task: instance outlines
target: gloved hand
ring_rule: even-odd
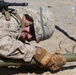
[[[47,67],[48,68],[53,71],[55,71],[61,69],[61,67],[64,67],[62,66],[66,64],[66,59],[59,53],[54,53],[56,54],[52,55],[52,59],[51,57],[49,64],[48,62]],[[50,65],[51,61],[53,63],[54,64]]]
[[[36,49],[36,54],[34,56],[35,60],[36,60],[40,63],[42,67],[45,67],[53,71],[55,71],[61,69],[62,66],[66,64],[66,60],[60,53],[56,53],[52,55],[51,53],[46,51],[45,49],[38,47]]]

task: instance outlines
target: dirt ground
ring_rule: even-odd
[[[13,0],[13,3],[14,1],[18,2],[16,1],[21,2],[21,1],[25,2],[28,2],[29,6],[28,4],[28,7],[37,8],[41,7],[49,10],[54,14],[55,22],[55,31],[52,37],[49,39],[45,41],[39,43],[39,47],[40,46],[44,48],[52,53],[59,51],[61,54],[68,53],[76,53],[76,1],[74,0]],[[53,72],[55,73],[45,70],[39,69],[35,70],[33,69],[25,71],[19,70],[21,72],[14,73],[13,71],[13,75],[76,75],[76,63],[75,61],[73,62],[67,62],[67,63],[60,71],[56,72]],[[73,2],[71,1],[74,1],[74,9],[75,7],[74,12],[75,12],[73,15],[72,11],[73,12],[72,6],[73,8]],[[12,0],[4,0],[7,1],[11,2]]]

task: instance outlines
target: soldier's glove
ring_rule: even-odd
[[[53,55],[49,52],[48,52],[44,49],[40,47],[37,47],[36,50],[36,54],[34,55],[34,59],[42,65],[42,66],[47,68],[53,71],[59,70],[62,66],[66,64],[66,59],[62,56],[60,55],[62,54],[56,53]]]
[[[54,53],[56,54],[52,55],[52,59],[51,57],[49,64],[48,62],[47,66],[50,70],[54,71],[58,70],[62,68],[62,66],[66,64],[66,59],[59,53]],[[51,62],[54,64],[50,65],[50,63]]]

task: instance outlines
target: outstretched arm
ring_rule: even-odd
[[[61,69],[62,66],[66,64],[66,58],[64,57],[59,53],[52,54],[48,52],[44,49],[39,47],[37,47],[36,50],[36,54],[34,55],[34,59],[41,64],[41,66],[45,67],[53,71],[55,71]]]

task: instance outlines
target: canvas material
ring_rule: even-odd
[[[19,59],[23,59],[25,61],[31,61],[32,58],[35,53],[35,46],[34,46],[31,44],[27,45],[29,44],[25,44],[20,41],[14,38],[16,38],[19,34],[20,36],[20,23],[15,19],[11,17],[11,21],[6,21],[4,16],[0,13],[0,55],[8,58]],[[44,40],[43,37],[43,33],[40,20],[40,12],[39,14],[40,10],[39,9],[37,10],[38,9],[27,8],[23,8],[22,10],[21,8],[22,11],[19,10],[21,9],[18,9],[18,13],[21,17],[22,19],[24,13],[25,14],[29,14],[34,20],[34,24],[36,39],[37,42]],[[54,31],[54,23],[53,14],[51,12],[43,10],[43,20],[46,37],[45,39],[50,38],[52,35]]]
[[[17,39],[16,38],[20,33],[20,26],[18,22],[17,22],[12,16],[10,21],[6,21],[4,15],[3,16],[0,12],[0,55],[7,58],[20,59],[22,59],[26,62],[31,61],[31,60],[33,56],[35,51],[34,52],[35,48],[35,47],[31,45],[24,43],[23,43]]]
[[[43,37],[43,32],[41,24],[40,13],[40,9],[38,9],[26,8],[28,9],[24,8],[25,9],[25,13],[28,14],[33,18],[34,22],[35,36],[36,34],[36,41],[39,42],[43,40],[45,40],[51,37],[54,31],[54,26],[55,28],[54,21],[54,17],[52,13],[45,9],[46,10],[42,9],[42,11],[43,25],[45,33],[45,37]]]

